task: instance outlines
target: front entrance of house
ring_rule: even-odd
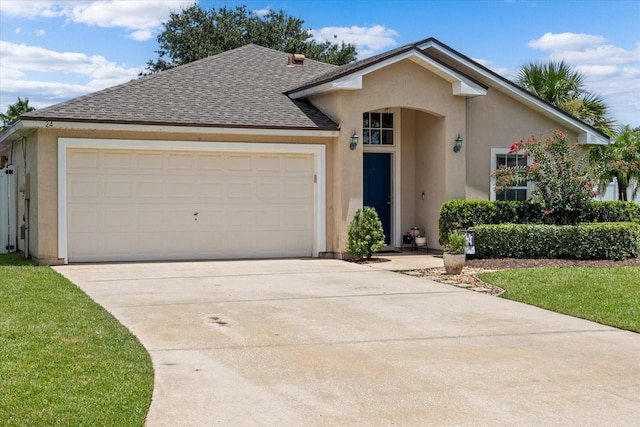
[[[391,171],[392,153],[365,153],[363,155],[363,206],[369,206],[375,208],[382,223],[385,236],[385,244],[390,245],[392,240],[391,237],[392,200],[391,183]]]

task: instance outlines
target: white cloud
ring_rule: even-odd
[[[267,15],[272,11],[271,6],[268,6],[262,9],[254,10],[253,13],[259,16],[261,16],[263,17]]]
[[[83,1],[76,1],[72,0],[64,1],[42,0],[33,0],[29,1],[19,0],[2,0],[0,3],[0,13],[10,16],[15,16],[29,18],[43,17],[48,18],[65,16],[64,10],[79,3],[83,3]]]
[[[397,44],[396,39],[400,35],[394,30],[381,25],[375,25],[370,27],[361,27],[357,26],[345,27],[326,27],[311,31],[314,40],[321,42],[326,40],[339,43],[342,42],[354,44],[358,52],[358,58],[362,59],[380,52]]]
[[[585,75],[586,86],[589,91],[603,97],[609,106],[613,118],[623,124],[640,125],[640,104],[637,97],[640,92],[640,40],[631,50],[605,43],[607,39],[598,35],[567,33],[556,34],[547,33],[538,39],[529,41],[528,46],[545,52],[549,55],[542,60],[564,61]]]
[[[49,103],[99,90],[134,79],[144,67],[132,68],[125,68],[99,55],[90,56],[82,53],[72,52],[57,52],[39,47],[0,41],[0,66],[2,73],[0,84],[4,96],[11,94],[22,95],[26,93],[35,93],[45,98],[50,99]],[[85,84],[74,84],[62,83],[65,75],[73,75],[74,80],[86,80]],[[44,81],[45,78],[55,78],[57,82]]]
[[[528,42],[528,46],[535,49],[550,51],[560,51],[576,49],[582,49],[594,45],[602,44],[605,40],[605,37],[586,34],[564,33],[555,34],[551,33],[545,33],[543,36],[536,40],[532,40]]]
[[[44,36],[46,33],[47,32],[43,29],[38,29],[40,30],[36,30],[35,33],[36,36]]]
[[[16,34],[20,34],[22,30],[21,27],[17,27],[15,30],[15,32]]]
[[[30,1],[16,0],[1,0],[0,5],[0,13],[18,17],[33,18],[42,17],[46,18],[63,17],[71,22],[107,28],[117,27],[126,29],[132,39],[139,41],[149,40],[153,36],[153,32],[168,18],[170,11],[177,11],[186,6],[193,4],[193,0],[164,0],[160,1],[138,0],[123,1],[119,0],[101,0],[97,1],[77,0],[34,0]]]

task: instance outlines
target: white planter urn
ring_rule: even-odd
[[[426,246],[426,237],[421,237],[417,236],[419,237],[415,237],[415,242],[417,246],[421,247]]]
[[[443,254],[443,258],[446,274],[455,275],[460,274],[464,266],[466,258],[466,254],[453,254],[445,252]]]

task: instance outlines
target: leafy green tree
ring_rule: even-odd
[[[366,206],[357,210],[347,230],[348,237],[346,251],[359,258],[365,258],[370,259],[373,254],[385,246],[385,237],[382,224],[375,209],[371,207]]]
[[[35,110],[34,107],[29,106],[29,98],[21,99],[19,96],[17,102],[8,106],[6,113],[0,113],[0,118],[3,122],[3,128],[7,126],[21,115],[24,113]]]
[[[583,73],[573,69],[563,61],[550,61],[547,63],[531,62],[522,66],[517,73],[515,81],[518,85],[566,112],[587,123],[606,134],[611,136],[614,122],[608,115],[610,110],[602,97],[585,91],[585,77]]]
[[[178,12],[172,12],[167,22],[163,23],[164,29],[157,37],[160,49],[156,51],[158,58],[147,62],[147,71],[154,73],[182,65],[251,43],[289,53],[302,53],[308,58],[338,65],[349,63],[356,59],[355,45],[342,43],[338,44],[327,41],[320,43],[313,40],[309,31],[303,28],[304,21],[290,16],[283,11],[270,11],[264,17],[253,13],[245,6],[239,6],[235,8],[203,9],[197,3]]]
[[[615,178],[618,184],[618,193],[617,198],[621,201],[627,201],[627,189],[632,187],[632,199],[635,199],[640,189],[640,128],[634,129],[627,125],[619,129],[612,144],[592,147],[590,150],[590,160],[595,173],[599,188],[605,188]]]
[[[494,175],[496,179],[496,192],[530,181],[534,182],[534,188],[532,192],[532,200],[538,203],[549,223],[556,224],[572,224],[578,221],[580,214],[588,203],[598,194],[588,172],[588,163],[586,157],[579,152],[576,145],[570,143],[566,135],[561,131],[555,131],[552,136],[547,136],[541,140],[533,136],[526,140],[522,139],[512,145],[509,154],[522,152],[525,157],[532,157],[532,162],[525,166],[509,166],[503,165],[497,169]]]

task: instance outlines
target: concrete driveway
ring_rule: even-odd
[[[155,369],[155,387],[147,426],[306,426],[357,425],[364,426],[417,425],[638,425],[640,418],[640,335],[623,331],[490,296],[384,270],[390,265],[357,265],[331,259],[84,265],[56,267],[138,336],[151,355]]]

